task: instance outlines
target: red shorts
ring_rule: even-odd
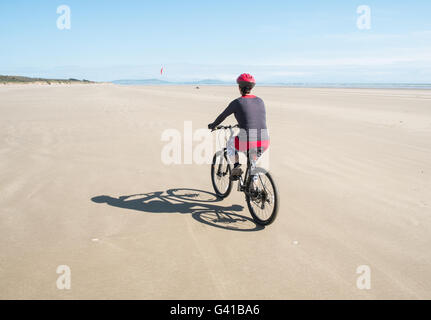
[[[244,141],[239,139],[237,135],[235,138],[235,149],[238,151],[245,152],[250,149],[254,149],[261,148],[262,152],[266,151],[268,149],[270,142],[269,140],[248,141]]]

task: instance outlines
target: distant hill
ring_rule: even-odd
[[[131,85],[135,84],[140,85],[145,85],[145,84],[149,85],[168,84],[172,84],[171,82],[158,79],[150,79],[132,80],[125,79],[121,80],[117,80],[111,81],[115,84]]]
[[[230,85],[234,83],[232,83],[214,79],[208,79],[192,81],[168,81],[157,79],[140,79],[136,80],[130,79],[124,79],[122,80],[117,80],[111,81],[115,84],[130,85]]]
[[[203,80],[196,81],[194,82],[190,82],[190,84],[194,84],[211,85],[223,85],[234,84],[229,82],[213,79],[205,79]]]
[[[86,79],[80,80],[71,78],[69,79],[51,79],[39,78],[35,78],[20,76],[0,75],[0,83],[5,83],[3,84],[10,83],[48,83],[46,84],[57,83],[67,84],[76,83],[94,83],[93,81],[85,80]]]

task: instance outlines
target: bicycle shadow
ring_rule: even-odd
[[[237,213],[243,211],[244,207],[240,205],[223,206],[216,204],[223,201],[213,193],[201,190],[184,188],[177,188],[164,191],[160,191],[148,193],[121,196],[117,198],[115,197],[104,195],[94,197],[90,199],[96,203],[105,203],[111,206],[126,209],[144,212],[157,213],[175,213],[186,214],[190,213],[196,221],[215,227],[235,231],[258,231],[265,228],[256,224],[251,218],[239,214]]]

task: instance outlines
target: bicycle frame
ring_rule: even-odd
[[[251,181],[251,174],[250,172],[254,170],[256,167],[257,153],[257,151],[255,155],[254,152],[250,153],[250,150],[247,150],[246,156],[247,160],[247,165],[245,175],[243,179],[242,175],[241,175],[238,181],[238,186],[237,190],[246,193],[246,195],[250,195],[249,191],[248,191]],[[217,129],[229,129],[230,136],[225,140],[227,141],[234,135],[234,131],[233,129],[238,127],[238,125],[234,125],[236,126],[218,126]],[[221,173],[221,162],[218,169],[218,173]],[[225,146],[224,151],[225,155],[227,152],[227,148]],[[253,155],[253,160],[250,159]],[[255,160],[254,158],[255,156],[256,158]],[[227,154],[226,156],[228,159]]]
[[[237,175],[239,172],[232,176],[232,167],[231,154],[227,155],[228,151],[226,143],[234,136],[234,130],[237,126],[217,126],[214,130],[222,129],[226,130],[229,129],[229,134],[224,135],[225,143],[220,141],[221,149],[214,154],[213,161],[211,168],[211,177],[213,186],[218,196],[225,198],[230,194],[232,187],[234,181],[238,181],[238,191],[244,192],[248,208],[255,222],[262,225],[270,225],[274,220],[278,211],[278,193],[272,177],[269,172],[262,168],[255,166],[264,149],[259,147],[250,149],[245,152],[247,159],[247,166],[245,174]],[[224,182],[227,177],[229,182],[223,190],[219,189],[218,182],[223,177]],[[269,217],[264,213],[268,205],[271,211]],[[263,211],[265,217],[263,220],[259,209]],[[218,164],[218,168],[216,167],[217,159],[222,160]],[[237,154],[243,152],[236,150]],[[271,189],[267,188],[267,184]]]

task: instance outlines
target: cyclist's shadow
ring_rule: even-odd
[[[257,231],[265,228],[256,224],[251,218],[235,213],[243,211],[244,207],[240,205],[222,206],[214,203],[223,201],[214,194],[206,191],[186,188],[170,189],[164,192],[162,191],[116,197],[104,195],[94,197],[90,200],[97,203],[104,203],[115,207],[145,212],[158,213],[178,213],[185,214],[190,213],[195,220],[208,225],[225,229],[239,231]]]

